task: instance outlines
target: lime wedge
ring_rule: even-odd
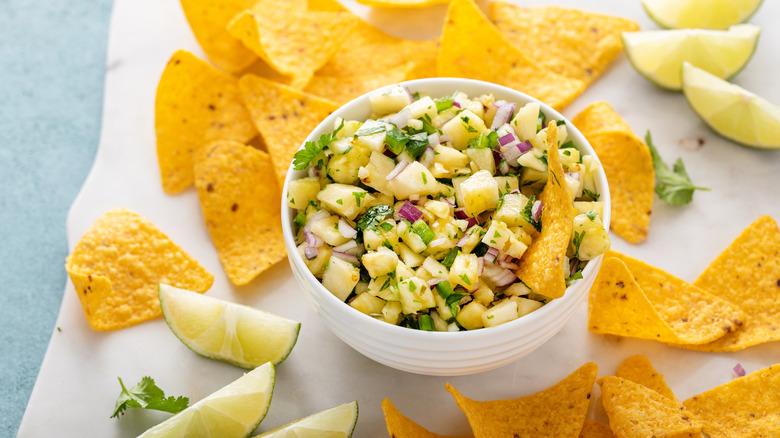
[[[261,434],[254,437],[275,438],[347,438],[351,437],[358,419],[358,404],[356,400],[306,417],[286,425]]]
[[[186,437],[193,438],[206,437],[237,438],[249,436],[267,414],[273,392],[275,380],[274,366],[270,363],[266,363],[241,377],[160,424],[149,429],[138,438]]]
[[[684,63],[682,76],[683,92],[690,106],[706,124],[721,136],[745,146],[764,149],[780,149],[780,108],[753,93],[719,78],[690,64]]]
[[[195,352],[206,357],[225,361],[240,367],[250,369],[267,362],[278,364],[287,357],[296,343],[300,327],[300,323],[264,311],[163,284],[159,285],[159,296],[163,315],[168,325],[175,335],[188,347]]]
[[[714,30],[686,29],[675,30],[631,32],[623,33],[624,46],[629,60],[635,69],[650,81],[663,88],[674,90],[681,90],[681,70],[683,62],[688,62],[721,78],[730,78],[740,71],[750,60],[755,50],[760,32],[760,27],[750,24],[734,25],[726,31]]]
[[[653,21],[665,28],[677,29],[688,28],[721,29],[726,29],[735,24],[744,22],[750,18],[761,5],[762,0],[641,0],[644,8]]]

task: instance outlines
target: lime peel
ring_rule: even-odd
[[[643,7],[652,20],[662,27],[672,29],[693,28],[716,29],[726,29],[732,25],[745,22],[755,13],[762,4],[762,0],[642,0]]]
[[[357,401],[352,401],[314,414],[256,436],[253,438],[284,438],[292,436],[315,436],[318,438],[348,438],[352,436],[358,417],[359,410]]]

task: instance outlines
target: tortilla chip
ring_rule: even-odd
[[[88,323],[95,330],[116,330],[161,316],[158,294],[158,285],[162,283],[203,293],[209,289],[213,282],[213,275],[185,252],[149,221],[136,213],[126,209],[116,208],[107,212],[90,227],[67,258],[65,267],[70,276],[80,300]]]
[[[739,329],[746,317],[745,313],[739,306],[713,295],[662,270],[634,258],[609,250],[605,257],[616,257],[623,261],[641,289],[653,305],[662,319],[677,333],[697,334],[696,338],[703,341],[690,342],[696,344],[705,343],[704,339],[714,340]]]
[[[414,64],[415,68],[409,78],[429,77],[435,75],[435,61],[439,43],[435,40],[423,41],[407,40],[391,36],[361,20],[348,36],[346,41],[342,46],[321,69],[317,71],[317,75],[333,77],[351,77],[380,74],[400,68],[407,64]]]
[[[370,6],[380,8],[423,8],[431,6],[450,2],[452,0],[355,0],[359,3]]]
[[[381,404],[384,415],[389,436],[395,438],[455,438],[437,434],[429,431],[405,416],[395,407],[389,399],[385,398]]]
[[[593,136],[599,134],[618,132],[621,133],[634,134],[629,124],[614,110],[610,104],[604,101],[598,101],[591,104],[580,112],[572,119],[572,123],[576,126],[581,133],[586,136]]]
[[[618,377],[629,380],[644,386],[664,396],[673,400],[678,400],[666,383],[662,374],[658,373],[653,367],[647,357],[643,355],[635,355],[626,359],[618,368],[615,374]]]
[[[281,188],[294,155],[311,131],[326,117],[337,109],[337,105],[324,99],[300,91],[287,86],[252,75],[244,75],[239,82],[239,87],[254,122],[263,137],[273,161],[274,169]]]
[[[773,365],[717,387],[684,401],[683,405],[699,419],[703,425],[703,431],[712,438],[751,437],[766,437],[777,436],[780,425],[780,365]]]
[[[519,262],[519,267],[516,276],[535,292],[553,298],[559,298],[564,295],[566,288],[566,274],[564,270],[565,258],[572,232],[574,213],[571,196],[565,184],[564,174],[558,153],[557,136],[557,126],[555,122],[550,122],[547,129],[548,141],[548,180],[539,197],[544,207],[541,218],[542,228],[540,233],[531,243]]]
[[[488,437],[553,437],[557,438],[578,437],[583,426],[598,369],[595,363],[589,362],[567,377],[550,388],[522,398],[487,401],[477,401],[464,397],[447,382],[446,388],[453,396],[460,409],[466,414],[475,438]]]
[[[181,0],[182,9],[199,44],[208,57],[216,66],[225,71],[233,73],[239,72],[254,62],[258,58],[238,40],[229,34],[227,30],[228,23],[239,13],[255,4],[258,0]]]
[[[305,92],[322,97],[339,105],[342,105],[368,92],[385,86],[403,81],[407,79],[413,67],[413,63],[401,68],[381,73],[348,77],[342,76],[323,76],[315,75],[304,89]]]
[[[579,438],[614,438],[614,435],[608,425],[592,419],[585,419],[584,425],[580,433]]]
[[[639,25],[632,20],[575,9],[552,6],[545,6],[529,8],[494,0],[490,5],[490,16],[499,30],[514,46],[534,63],[555,73],[571,78],[582,80],[587,84],[596,79],[622,50],[622,32],[639,31]]]
[[[616,436],[628,438],[667,437],[701,437],[702,424],[678,401],[670,399],[642,385],[623,378],[612,376],[605,376],[598,379],[602,394],[602,401],[610,422],[610,427]]]
[[[735,351],[766,342],[780,340],[780,229],[774,219],[769,216],[761,216],[741,233],[705,270],[693,283],[695,285],[719,297],[739,305],[747,315],[741,328],[732,332],[710,344],[690,347],[702,351]]]
[[[281,224],[281,191],[277,185],[272,162],[268,154],[240,143],[228,141],[217,141],[202,149],[198,154],[195,165],[196,185],[207,227],[227,275],[235,285],[245,285],[269,267],[286,257]]]
[[[338,12],[343,11],[347,11],[339,1],[335,0],[308,0],[308,9],[315,11]]]
[[[281,74],[299,78],[310,78],[316,70],[323,66],[341,45],[358,22],[358,18],[349,12],[331,12],[299,10],[293,7],[286,7],[277,0],[261,0],[255,7],[240,14],[227,26],[231,35],[240,40],[251,50]],[[305,85],[305,80],[295,81]]]
[[[157,152],[163,188],[166,193],[173,194],[181,192],[193,183],[193,154],[204,145],[211,141],[222,139],[246,142],[258,135],[238,90],[238,81],[230,75],[214,68],[187,51],[179,50],[172,56],[163,72],[157,89],[155,105],[155,128],[157,140]]]
[[[564,107],[585,89],[585,82],[553,73],[531,61],[520,51],[512,45],[484,15],[472,0],[455,0],[450,4],[446,19],[440,48],[436,63],[438,75],[476,79],[507,86],[535,97],[558,109]],[[549,23],[544,32],[553,24]]]

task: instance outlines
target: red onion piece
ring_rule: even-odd
[[[506,160],[502,160],[499,165],[499,170],[502,175],[506,175],[506,174],[510,173],[511,170],[509,165]]]
[[[501,260],[499,260],[497,264],[501,267],[507,269],[517,270],[519,267],[518,265],[514,263]]]
[[[304,250],[304,255],[306,256],[307,260],[311,260],[317,257],[318,255],[318,248],[314,247],[311,247],[307,246]]]
[[[386,176],[386,180],[391,180],[395,178],[399,174],[407,167],[409,163],[408,161],[404,159],[396,165],[396,167]]]
[[[411,117],[410,111],[406,107],[399,112],[388,118],[387,117],[387,122],[391,123],[400,129],[406,127]]]
[[[514,134],[510,132],[498,138],[498,142],[501,147],[507,146],[507,145],[516,141],[519,142],[519,140]]]
[[[468,239],[468,234],[466,234],[460,239],[456,245],[457,247],[462,248],[466,243]]]
[[[533,149],[533,144],[529,141],[525,141],[518,144],[517,147],[521,152],[521,154],[523,154]]]
[[[469,217],[467,213],[462,209],[456,209],[454,213],[455,218],[458,219],[468,219]]]
[[[499,250],[497,248],[493,247],[488,247],[488,249],[484,256],[485,260],[490,263],[494,263],[499,254]]]
[[[310,166],[308,170],[308,176],[311,177],[315,178],[319,178],[320,174],[320,168],[316,166]]]
[[[324,242],[322,239],[306,228],[304,228],[303,231],[306,238],[306,242],[309,247],[313,247],[317,248],[322,246]]]
[[[511,191],[510,194],[519,194],[521,193],[519,189],[515,189]]]
[[[434,149],[430,146],[426,148],[426,149],[420,157],[419,163],[429,169],[434,162]],[[436,134],[432,134],[432,136]],[[429,139],[430,142],[430,136]]]
[[[516,107],[516,103],[508,103],[504,102],[503,104],[497,105],[499,102],[494,103],[498,109],[495,114],[493,121],[491,125],[491,130],[496,130],[501,126],[509,122],[514,112]]]
[[[356,249],[358,246],[357,242],[355,240],[351,240],[346,243],[342,245],[333,248],[333,251],[348,253],[352,253],[352,250]]]
[[[460,104],[460,103],[456,102],[458,101],[453,101],[453,106],[455,106],[455,107],[460,109],[461,108],[462,108]]]
[[[569,277],[573,276],[577,271],[581,261],[577,258],[571,258],[569,262],[570,270]]]
[[[444,143],[450,141],[450,138],[445,134],[443,134],[439,136],[439,139],[440,143]]]
[[[501,287],[513,283],[517,277],[516,277],[514,273],[508,269],[492,264],[485,264],[482,276],[487,279],[497,286]]]
[[[355,255],[341,252],[337,251],[332,251],[332,256],[333,256],[348,262],[354,265],[359,265],[359,261],[357,257]]]
[[[534,221],[538,222],[541,218],[541,217],[544,207],[543,203],[539,200],[536,200],[533,205],[532,208],[532,216],[534,220]]]
[[[414,102],[415,100],[414,95],[407,86],[402,86],[402,87],[407,94],[410,100],[410,102]]]
[[[484,271],[484,261],[483,257],[479,257],[478,260],[478,271],[477,269],[478,275],[482,275],[482,274]]]
[[[431,148],[436,146],[440,144],[441,140],[439,135],[436,131],[428,136],[429,145]]]
[[[746,372],[740,363],[737,363],[735,367],[733,368],[733,372],[736,377],[744,377],[746,374]]]
[[[409,201],[405,201],[401,208],[400,208],[398,212],[401,217],[407,220],[412,223],[416,222],[418,220],[422,217],[422,212],[416,207],[411,203]]]
[[[338,226],[338,230],[341,235],[346,238],[352,239],[357,235],[357,231],[348,223],[343,219],[339,219]]]
[[[468,219],[467,230],[476,225],[479,225],[481,222],[479,217],[469,217]]]

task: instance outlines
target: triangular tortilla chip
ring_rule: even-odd
[[[693,283],[695,285],[719,297],[739,305],[747,315],[741,328],[732,332],[710,344],[690,347],[702,351],[735,351],[762,343],[780,340],[780,229],[774,219],[769,216],[761,216],[748,227],[717,257]]]
[[[264,139],[274,164],[274,169],[281,187],[295,153],[312,130],[326,117],[337,109],[337,105],[329,101],[253,75],[244,75],[238,83],[245,102],[254,122]]]
[[[301,10],[291,7],[280,6],[278,0],[261,0],[255,7],[240,14],[228,25],[229,32],[281,74],[299,78],[310,78],[316,70],[323,66],[341,45],[358,22],[358,18],[348,11],[332,12]],[[301,86],[305,85],[306,80],[299,80],[295,82]]]
[[[541,218],[541,232],[532,242],[520,260],[516,276],[536,293],[552,298],[560,298],[565,294],[567,276],[564,272],[564,263],[572,232],[574,213],[571,196],[565,184],[564,173],[558,152],[557,137],[557,126],[555,122],[550,122],[547,129],[548,159],[548,180],[539,198],[544,206]]]
[[[181,0],[182,9],[199,44],[210,60],[222,70],[232,73],[237,73],[254,62],[258,58],[238,40],[229,34],[227,30],[228,23],[239,13],[255,4],[258,0]]]
[[[80,300],[88,322],[94,330],[116,330],[161,316],[158,294],[158,284],[162,283],[202,293],[209,289],[213,282],[213,275],[174,243],[152,223],[136,213],[126,209],[118,208],[109,211],[99,218],[81,238],[72,252],[67,258],[66,267]]]
[[[630,126],[610,104],[605,101],[596,101],[588,106],[577,114],[571,121],[584,136],[593,136],[599,134],[611,133],[616,132],[630,134],[634,134]]]
[[[155,129],[157,140],[157,152],[163,187],[166,193],[173,194],[181,192],[193,183],[192,156],[201,147],[211,141],[222,139],[246,142],[257,135],[257,131],[242,100],[238,87],[238,81],[230,75],[214,68],[187,51],[179,50],[171,58],[166,66],[158,85],[155,104]]]
[[[616,257],[623,261],[641,289],[653,305],[662,319],[677,333],[697,334],[696,338],[701,340],[708,339],[714,340],[739,329],[746,318],[745,312],[737,305],[713,295],[658,268],[631,257],[609,250],[604,257]],[[690,342],[698,344],[703,342]]]
[[[644,386],[664,396],[673,400],[678,400],[665,381],[663,375],[659,373],[655,370],[646,356],[642,355],[634,355],[624,360],[617,370],[615,376],[629,380]]]
[[[281,224],[281,191],[277,185],[272,163],[268,154],[240,143],[228,141],[219,141],[211,144],[201,150],[196,158],[195,169],[195,182],[207,227],[227,275],[235,285],[245,285],[272,265],[286,257]]]
[[[564,107],[585,89],[585,83],[578,79],[574,79],[553,73],[531,61],[512,45],[484,15],[472,0],[454,0],[449,6],[438,57],[436,62],[438,75],[476,79],[507,86],[530,95],[558,109]]]
[[[702,426],[692,413],[687,411],[680,402],[663,396],[656,392],[639,384],[623,378],[612,376],[605,376],[598,379],[602,394],[602,401],[610,422],[610,427],[617,437],[632,438],[665,437],[671,438],[692,437],[701,437]]]
[[[494,0],[490,5],[490,16],[500,31],[514,46],[534,63],[555,73],[590,83],[602,73],[623,48],[621,33],[639,30],[639,25],[632,20],[576,9],[553,6],[544,6],[529,8]]]
[[[381,404],[384,415],[387,428],[390,437],[397,438],[455,438],[434,433],[427,430],[402,414],[392,403],[389,399],[385,398]]]
[[[703,431],[711,438],[752,437],[768,437],[777,436],[780,429],[780,365],[774,365],[727,383],[685,400],[683,404],[688,410],[696,415],[703,425]]]
[[[435,5],[447,3],[452,0],[355,0],[359,3],[370,6],[380,8],[423,8]]]
[[[579,438],[614,438],[614,435],[608,425],[592,419],[586,419],[583,427],[580,433]]]
[[[400,68],[382,73],[354,76],[327,76],[315,75],[304,89],[305,92],[322,97],[340,105],[345,103],[370,91],[392,84],[404,81],[408,78],[413,66],[411,63]]]
[[[529,437],[574,438],[578,437],[584,423],[593,386],[598,370],[597,365],[591,362],[584,365],[567,377],[548,389],[521,398],[489,401],[476,401],[463,396],[448,383],[445,387],[453,396],[460,409],[466,414],[475,437]]]

